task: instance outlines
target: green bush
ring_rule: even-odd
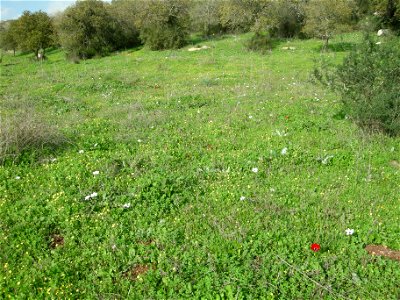
[[[247,43],[247,46],[246,44],[248,50],[260,52],[264,53],[271,50],[272,48],[272,41],[268,35],[256,32],[250,39]]]
[[[340,95],[344,105],[344,113],[355,121],[359,125],[369,130],[379,130],[392,135],[400,135],[400,44],[397,39],[388,40],[381,43],[376,43],[370,38],[366,38],[364,41],[357,49],[353,50],[340,66],[336,67],[333,71],[326,68],[316,70],[317,78],[329,86]]]
[[[140,35],[142,42],[152,50],[175,49],[182,47],[186,44],[189,34],[189,27],[190,19],[187,1],[179,0],[167,0],[163,1],[159,0],[154,0],[143,3],[139,19]]]
[[[72,6],[66,9],[58,25],[58,31],[60,42],[67,53],[67,58],[90,58],[94,56],[102,56],[107,55],[111,52],[121,47],[120,40],[117,38],[121,36],[121,29],[115,18],[111,16],[107,10],[106,5],[102,1],[92,0],[86,1],[79,1]]]
[[[253,27],[253,31],[268,31],[273,37],[284,38],[291,38],[300,35],[304,22],[305,13],[304,10],[304,5],[300,5],[299,1],[293,0],[282,0],[280,1],[272,1],[265,5],[258,15],[257,21]]]

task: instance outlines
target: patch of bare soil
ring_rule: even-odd
[[[151,240],[140,241],[137,243],[145,246],[147,246],[152,245],[154,242],[154,240],[150,239]]]
[[[400,251],[392,250],[384,246],[380,245],[367,245],[365,249],[369,254],[373,255],[382,256],[392,259],[400,261]]]
[[[50,237],[50,241],[49,245],[50,249],[54,249],[58,247],[62,247],[63,246],[65,241],[63,236],[59,234],[52,234]]]
[[[144,274],[151,269],[149,265],[137,265],[135,266],[123,273],[123,275],[127,278],[132,281],[136,281],[139,277],[140,275]]]

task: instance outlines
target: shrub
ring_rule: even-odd
[[[0,117],[0,163],[2,163],[8,159],[18,159],[24,152],[33,151],[38,151],[39,153],[45,150],[54,150],[67,142],[66,137],[55,127],[50,125],[39,117],[29,112],[23,112],[18,115],[6,119]]]
[[[280,1],[273,1],[269,2],[261,9],[254,26],[253,27],[253,31],[268,31],[273,37],[286,38],[291,38],[297,36],[299,36],[303,26],[304,20],[304,6],[296,0],[282,0]]]
[[[141,10],[139,19],[140,37],[142,41],[152,50],[175,49],[184,46],[187,42],[189,34],[189,26],[190,20],[188,6],[187,2],[183,0],[167,0],[163,1],[159,0],[152,0],[143,3]]]
[[[58,25],[59,38],[62,45],[67,52],[67,57],[90,58],[94,56],[102,56],[107,55],[112,51],[118,49],[119,44],[117,37],[121,34],[117,21],[108,13],[106,6],[102,1],[92,0],[86,1],[79,1],[74,5],[66,9]]]
[[[264,53],[272,49],[272,41],[268,35],[256,32],[250,39],[247,43],[247,49],[252,50],[250,51],[255,51]]]
[[[139,35],[139,31],[136,25],[137,23],[138,14],[141,3],[140,1],[124,0],[119,0],[117,1],[112,1],[110,5],[106,7],[110,15],[114,18],[115,22],[116,34],[115,42],[118,49],[129,48],[137,46],[141,44]]]
[[[370,38],[366,38],[364,42],[356,49],[352,51],[342,64],[332,70],[324,67],[319,69],[315,73],[320,81],[326,84],[340,95],[344,105],[344,113],[350,117],[358,124],[364,128],[371,130],[379,129],[391,135],[400,135],[400,44],[397,39],[389,40],[381,44],[377,44]]]

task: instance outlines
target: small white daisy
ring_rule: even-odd
[[[85,198],[85,202],[86,201],[90,200],[91,196],[92,195],[87,195],[89,196],[85,196],[84,200]]]
[[[137,140],[139,144],[140,143],[143,141],[140,139]]]
[[[124,209],[127,209],[131,207],[131,204],[129,203],[125,203],[123,206]]]
[[[117,248],[118,247],[114,244],[113,243],[112,247],[111,247],[114,252]]]
[[[258,169],[259,168],[255,167],[250,170],[253,171],[251,172],[258,173]]]
[[[252,119],[254,117],[251,115],[249,115],[249,119]]]
[[[16,176],[15,178],[16,180],[20,180],[22,178],[20,176]]]
[[[288,148],[286,147],[281,150],[281,155],[286,155],[288,150]]]
[[[347,228],[345,231],[346,235],[353,235],[355,231],[354,230],[354,229]]]
[[[79,154],[83,154],[84,152],[84,150],[79,150],[78,152]]]
[[[247,198],[245,196],[241,196],[240,199],[242,201],[243,201]]]
[[[92,198],[99,196],[98,195],[98,193],[94,192],[89,196]]]
[[[99,175],[99,171],[95,170],[97,171],[93,171],[92,173],[94,176]]]

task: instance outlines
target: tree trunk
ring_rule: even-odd
[[[326,36],[324,46],[324,51],[328,51],[329,41],[329,36]]]

